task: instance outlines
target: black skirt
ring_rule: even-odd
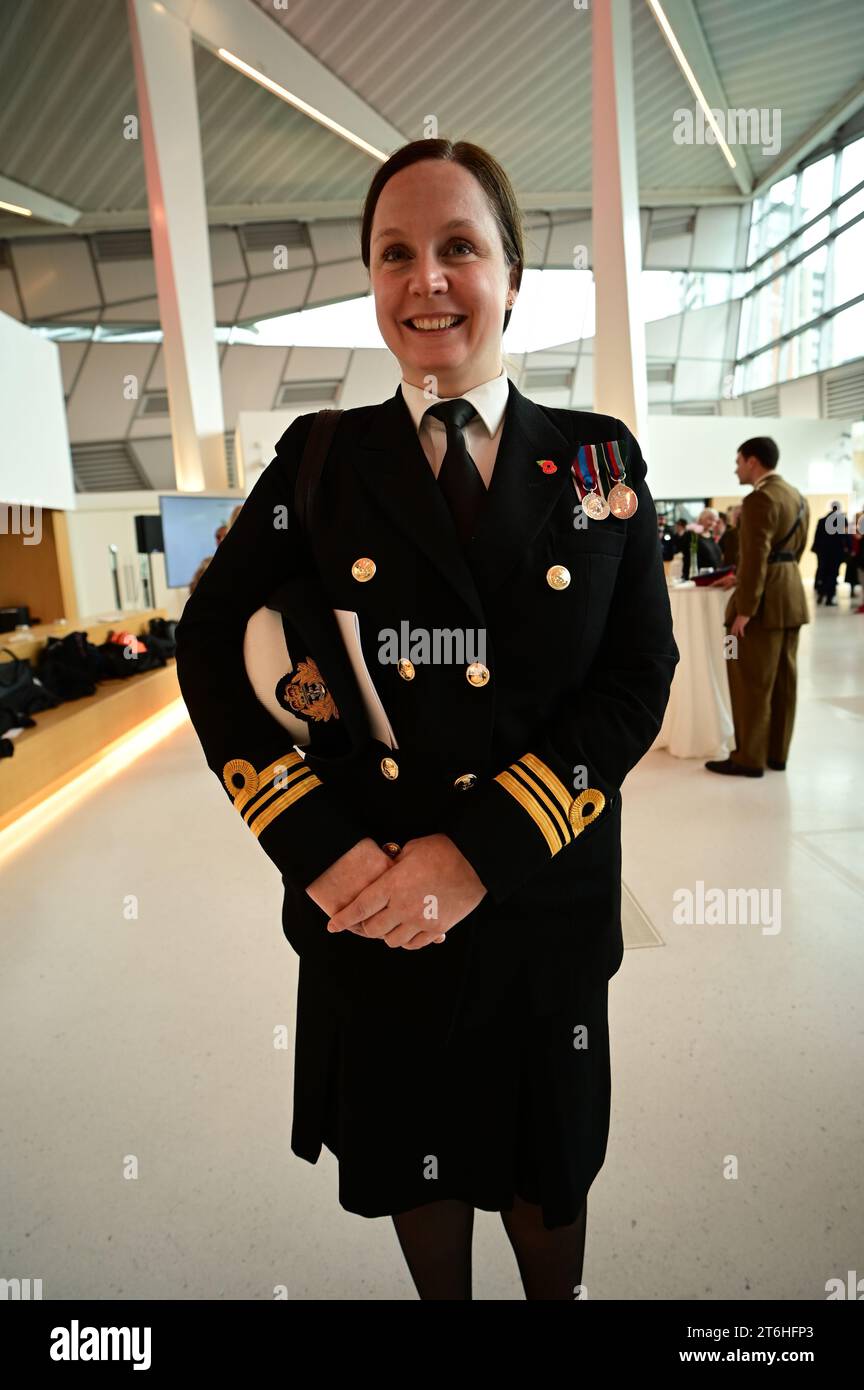
[[[344,990],[317,961],[304,957],[300,961],[295,1044],[294,1105],[291,1147],[295,1154],[315,1164],[323,1144],[339,1159],[339,1205],[366,1218],[392,1215],[441,1198],[458,1198],[486,1211],[511,1210],[515,1195],[541,1206],[546,1229],[573,1223],[605,1158],[609,1126],[611,1085],[607,1004],[608,978],[589,971],[574,981],[567,1008],[542,1017],[531,1006],[531,983],[524,970],[513,981],[494,1013],[480,1024],[460,1023],[445,1035],[429,1027],[421,1012],[415,1018],[377,998],[367,1009],[356,999],[346,1002]],[[450,941],[414,952],[399,952],[381,942],[355,938],[351,946],[417,960],[427,952],[447,952]]]

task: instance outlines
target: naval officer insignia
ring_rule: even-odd
[[[276,688],[276,698],[281,707],[305,720],[324,721],[340,717],[334,699],[326,686],[315,661],[310,657],[298,662],[296,670],[281,679]]]

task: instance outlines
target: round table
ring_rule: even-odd
[[[665,748],[675,757],[726,758],[730,751],[728,740],[735,741],[726,662],[722,648],[726,632],[723,619],[731,589],[696,586],[688,581],[669,588],[674,636],[680,653],[662,726],[652,748]]]

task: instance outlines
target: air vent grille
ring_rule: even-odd
[[[282,408],[307,403],[335,404],[342,384],[340,380],[331,380],[303,381],[281,383],[275,408]]]
[[[91,234],[90,241],[95,259],[100,263],[145,260],[152,259],[152,247],[150,231],[146,228],[108,232],[100,232]]]
[[[128,491],[151,490],[151,484],[125,440],[93,443],[72,444],[71,448],[73,471],[76,491],[84,493],[108,491]]]

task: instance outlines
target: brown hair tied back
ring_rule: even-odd
[[[389,179],[406,167],[425,159],[449,160],[461,165],[473,174],[483,188],[500,233],[504,256],[508,269],[517,266],[515,289],[521,286],[525,255],[521,217],[512,186],[505,171],[492,155],[481,147],[466,141],[451,142],[447,139],[424,139],[411,142],[396,150],[374,175],[366,196],[361,219],[361,258],[368,272],[370,265],[370,244],[372,223],[380,193]],[[507,309],[504,316],[502,334],[506,331],[512,311]]]

